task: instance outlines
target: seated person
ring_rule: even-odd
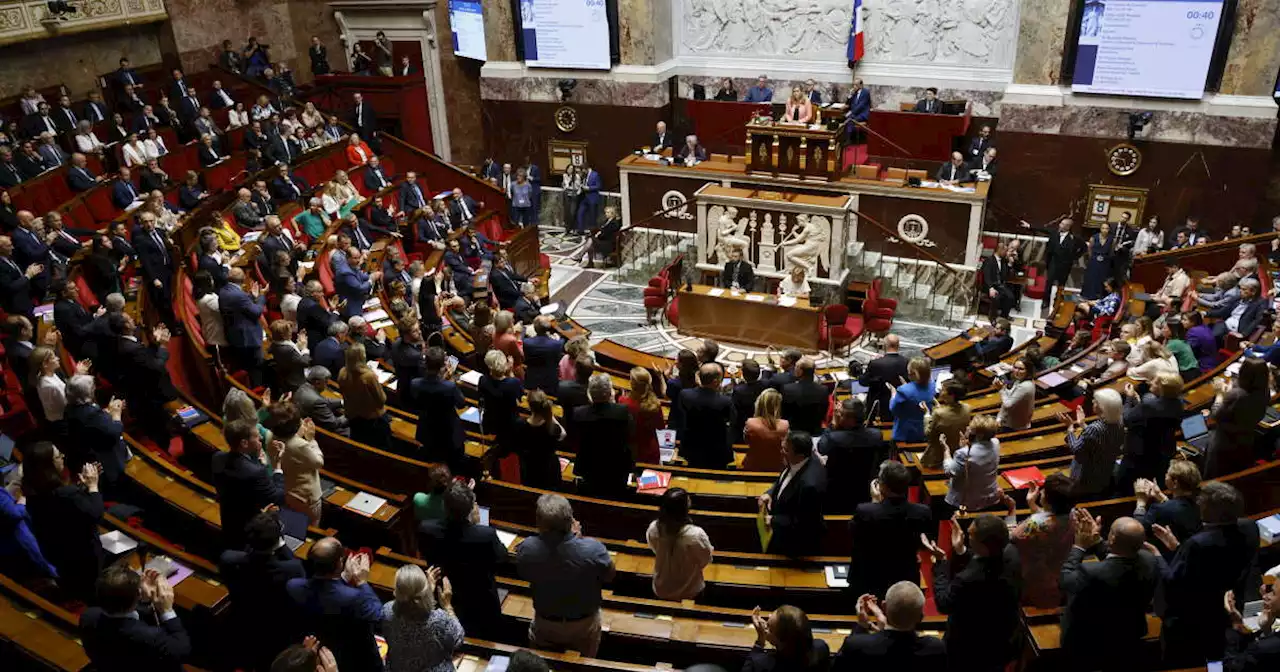
[[[1173,311],[1179,312],[1185,294],[1192,284],[1189,275],[1182,268],[1178,259],[1171,257],[1165,261],[1166,275],[1165,281],[1160,289],[1152,298],[1152,302],[1148,304],[1147,314]]]
[[[730,252],[730,260],[725,265],[721,275],[721,288],[750,291],[754,285],[754,271],[751,263],[743,259],[743,250],[739,247],[733,247]]]
[[[617,246],[617,238],[622,226],[622,220],[618,217],[616,209],[612,206],[605,206],[605,222],[594,230],[585,241],[579,254],[571,259],[576,263],[581,263],[584,268],[590,268],[593,262],[594,256],[597,252],[606,258],[613,253]]]
[[[743,99],[743,102],[754,103],[770,103],[773,99],[773,91],[768,84],[768,77],[765,75],[760,75],[755,86],[749,87]]]
[[[963,154],[959,152],[952,152],[950,161],[941,165],[937,171],[935,176],[937,181],[943,184],[957,184],[968,179],[969,172],[964,163]]]
[[[784,115],[782,121],[786,123],[805,124],[811,123],[814,119],[814,107],[812,102],[799,86],[792,87],[791,94],[786,104]]]
[[[997,160],[996,162],[997,150],[995,147],[988,147],[981,156],[974,159],[969,165],[969,169],[971,178],[976,180],[993,178],[997,170]],[[985,178],[980,176],[985,174]]]
[[[1120,303],[1120,296],[1115,287],[1116,281],[1112,278],[1106,278],[1103,283],[1105,295],[1100,299],[1089,301],[1082,301],[1078,306],[1086,309],[1093,318],[1113,316],[1117,314]]]
[[[974,343],[974,355],[976,360],[986,365],[997,361],[1013,348],[1013,340],[1010,334],[1011,322],[1006,318],[997,318],[992,328],[988,329],[985,334],[972,336],[969,340]]]
[[[324,209],[322,199],[317,196],[310,199],[308,209],[304,211],[295,217],[295,223],[299,225],[307,236],[314,240],[323,235],[332,220]]]
[[[1268,300],[1259,295],[1260,284],[1257,280],[1250,278],[1239,281],[1240,299],[1223,320],[1213,324],[1212,331],[1220,346],[1228,333],[1240,338],[1246,338],[1260,325],[1267,312]]]
[[[934,87],[930,87],[925,90],[924,98],[918,101],[914,109],[915,112],[926,113],[943,113],[943,107],[942,103],[937,97],[938,90]]]
[[[352,168],[366,165],[370,159],[375,155],[367,144],[361,140],[358,134],[352,133],[349,137],[346,151],[346,156]]]
[[[690,135],[685,138],[685,143],[681,148],[678,155],[678,159],[689,165],[699,162],[707,160],[708,156],[706,149],[700,145],[696,135]]]
[[[336,218],[344,218],[361,200],[360,195],[350,182],[346,172],[339,169],[332,180],[326,183],[321,196],[322,204],[325,212]]]
[[[778,288],[778,295],[784,297],[791,297],[799,299],[808,299],[811,293],[811,289],[806,277],[806,271],[804,267],[800,266],[793,266],[790,271],[788,276],[783,278],[779,283]]]

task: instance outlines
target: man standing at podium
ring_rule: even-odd
[[[855,79],[853,83],[853,89],[847,103],[849,119],[861,123],[865,123],[868,119],[871,108],[871,104],[869,90],[865,88],[862,79]]]
[[[743,260],[743,251],[741,247],[733,247],[730,253],[730,260],[725,264],[721,278],[721,286],[728,289],[739,289],[747,291],[751,291],[754,285],[754,272],[750,262]]]
[[[772,102],[773,96],[773,91],[768,85],[768,76],[763,74],[758,77],[756,85],[748,89],[742,102],[757,103],[767,103]]]
[[[925,90],[925,97],[917,102],[914,111],[921,113],[942,113],[942,103],[937,98],[938,90],[934,87],[930,87]]]
[[[936,177],[937,181],[943,184],[954,184],[958,183],[966,178],[968,174],[968,168],[965,166],[963,154],[959,152],[953,152],[950,161],[941,165],[937,172]]]

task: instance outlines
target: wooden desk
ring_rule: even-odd
[[[680,321],[678,333],[761,346],[796,347],[812,351],[818,350],[822,314],[820,308],[812,307],[807,300],[799,299],[794,306],[783,306],[772,296],[756,294],[765,298],[759,302],[745,298],[753,294],[737,294],[703,285],[694,285],[692,291],[684,290],[679,291]],[[710,294],[713,290],[722,294],[718,296]]]
[[[747,173],[763,172],[775,175],[786,174],[832,181],[839,179],[842,172],[842,160],[840,149],[840,132],[822,127],[815,128],[805,124],[765,123],[747,125]]]

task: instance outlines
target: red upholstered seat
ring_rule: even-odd
[[[877,278],[872,281],[871,286],[868,292],[868,297],[876,300],[879,304],[881,308],[885,308],[895,312],[898,304],[897,299],[888,298],[884,297],[882,292],[883,286],[881,278]]]
[[[883,335],[891,329],[895,314],[894,310],[884,307],[880,300],[869,298],[863,305],[864,330],[879,337]]]
[[[84,201],[96,221],[102,223],[110,222],[116,216],[117,211],[112,202],[110,188],[106,186],[98,186],[87,192]]]
[[[861,316],[851,315],[848,306],[844,304],[830,304],[823,308],[824,323],[819,339],[819,346],[823,348],[830,348],[833,352],[846,350],[863,334],[863,321]]]
[[[1043,299],[1045,294],[1047,282],[1047,275],[1039,275],[1039,270],[1035,267],[1030,267],[1027,272],[1028,276],[1033,281],[1025,287],[1023,294],[1026,298],[1037,299]]]
[[[679,327],[679,316],[678,297],[674,297],[670,302],[665,312],[667,320],[672,326]]]
[[[325,296],[332,296],[335,292],[332,269],[330,263],[331,250],[326,249],[316,258],[316,264],[318,279],[322,285]]]

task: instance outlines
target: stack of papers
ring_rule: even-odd
[[[726,291],[722,288],[714,288],[707,291],[709,296],[717,297],[722,296]]]
[[[1260,535],[1263,541],[1269,544],[1274,542],[1280,538],[1280,513],[1266,518],[1262,519],[1257,522]]]
[[[516,534],[503,530],[495,530],[496,535],[505,548],[510,549],[517,538]]]
[[[837,565],[833,566],[826,566],[824,570],[827,584],[829,588],[848,588],[849,585],[848,580],[849,567],[846,565]]]
[[[381,306],[381,302],[378,297],[374,297],[365,301],[362,307],[362,311],[371,311],[377,309]]]
[[[787,296],[783,296],[778,299],[778,304],[782,306],[789,307],[795,306],[797,304],[797,300],[795,297]]]
[[[478,386],[482,377],[481,373],[475,370],[469,370],[459,376],[459,381],[465,383],[471,386]]]
[[[749,294],[746,296],[746,300],[751,301],[758,302],[762,302],[765,300],[765,296],[760,294]]]
[[[389,320],[389,315],[383,308],[377,308],[377,309],[367,312],[363,315],[363,317],[367,323],[372,323],[376,321]]]
[[[380,384],[386,385],[395,377],[393,372],[377,369],[375,373]]]
[[[387,503],[387,500],[364,492],[359,492],[343,507],[349,510],[359,513],[366,516],[373,516],[381,506]]]

